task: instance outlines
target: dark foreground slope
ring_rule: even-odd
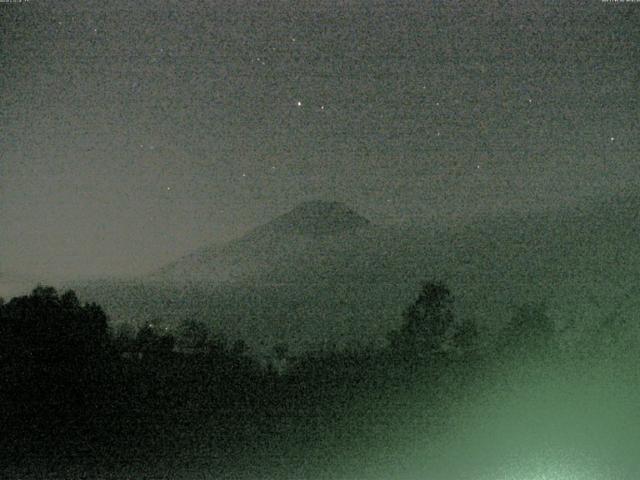
[[[9,400],[2,394],[0,469],[3,478],[206,479],[369,479],[491,480],[497,478],[590,478],[605,480],[637,478],[640,438],[638,359],[626,353],[587,359],[546,351],[502,358],[490,349],[467,356],[425,358],[420,364],[406,365],[387,353],[329,354],[306,363],[285,376],[274,376],[229,357],[184,356],[176,353],[136,360],[111,358],[105,366],[93,368],[93,375],[59,374],[65,383],[42,379],[41,385],[56,389],[26,387],[21,398],[14,390]]]

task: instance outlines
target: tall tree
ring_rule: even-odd
[[[416,300],[403,312],[403,322],[400,328],[389,335],[392,349],[401,354],[419,358],[428,356],[442,349],[454,326],[453,303],[450,291],[443,283],[427,281],[423,285]]]

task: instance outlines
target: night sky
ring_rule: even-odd
[[[640,3],[587,2],[435,2],[365,1],[264,2],[128,1],[106,5],[98,1],[0,3],[0,281],[6,289],[20,275],[35,278],[143,274],[207,243],[227,241],[311,198],[343,201],[374,222],[429,225],[434,222],[466,222],[479,215],[554,208],[620,192],[633,192],[639,179]]]

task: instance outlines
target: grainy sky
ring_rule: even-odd
[[[640,3],[530,1],[488,2],[315,1],[311,2],[93,1],[0,3],[0,271],[69,278],[84,275],[140,274],[204,244],[227,240],[307,199],[342,200],[375,222],[420,223],[467,220],[479,214],[554,207],[622,190],[633,191],[640,176],[639,140],[640,84]]]

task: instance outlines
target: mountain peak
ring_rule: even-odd
[[[313,200],[300,203],[289,212],[275,219],[269,224],[272,228],[298,234],[331,234],[366,226],[370,224],[369,220],[360,215],[343,203],[334,201]]]

